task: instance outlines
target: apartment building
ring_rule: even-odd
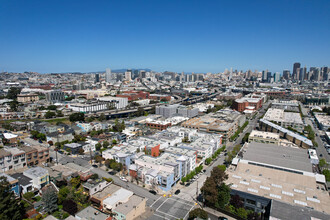
[[[289,112],[285,112],[284,109],[281,109],[269,108],[265,114],[263,118],[264,119],[278,124],[286,128],[290,127],[294,129],[299,131],[303,131],[304,129],[304,124],[301,117],[299,113]]]
[[[0,173],[0,177],[2,177],[6,178],[6,179],[10,186],[10,190],[15,193],[16,196],[20,197],[20,189],[19,184],[17,179],[4,173]]]
[[[17,170],[27,166],[26,165],[25,152],[15,147],[11,148],[7,147],[3,147],[5,148],[0,149],[0,167],[3,172],[13,170]]]
[[[246,116],[239,113],[240,112],[235,112],[231,110],[226,109],[215,113],[212,113],[199,117],[194,118],[184,122],[181,125],[182,127],[195,129],[199,132],[204,132],[222,135],[223,142],[225,142],[235,133],[238,128],[238,126],[242,126],[246,120]]]
[[[248,142],[254,142],[270,144],[274,144],[278,145],[280,140],[280,135],[276,133],[267,132],[254,130],[250,133],[248,140]]]
[[[184,106],[177,104],[173,104],[175,105],[170,105],[156,106],[156,107],[155,111],[156,115],[162,115],[163,117],[168,118],[175,116],[181,116],[190,118],[198,116],[199,109],[197,108],[193,108]]]
[[[40,189],[49,184],[49,174],[48,170],[41,167],[34,167],[24,171],[23,174],[31,179],[32,179],[32,186],[37,189]]]
[[[45,147],[39,146],[29,147],[31,146],[24,146],[18,148],[24,151],[26,156],[26,160],[27,166],[32,166],[40,164],[47,162],[49,162],[49,149]]]

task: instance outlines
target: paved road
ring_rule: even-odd
[[[306,123],[311,126],[315,134],[317,134],[317,136],[315,136],[315,140],[318,145],[318,147],[316,149],[319,159],[324,158],[329,164],[330,162],[330,156],[327,152],[323,142],[320,137],[321,133],[312,123],[310,118],[306,117],[305,120]],[[322,156],[322,157],[320,156],[321,154]]]

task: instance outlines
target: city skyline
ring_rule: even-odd
[[[239,1],[229,2],[217,1],[199,2],[177,1],[156,2],[152,1],[123,3],[114,1],[98,1],[92,5],[85,1],[58,1],[54,2],[46,1],[9,1],[3,3],[0,9],[0,31],[5,34],[0,35],[0,45],[2,49],[0,70],[11,72],[33,71],[42,73],[57,72],[90,72],[104,69],[110,66],[114,69],[129,67],[140,68],[149,68],[156,71],[197,72],[221,72],[230,67],[240,70],[259,70],[268,69],[273,72],[281,72],[285,69],[292,69],[292,63],[299,62],[308,66],[329,66],[329,56],[326,52],[330,47],[330,43],[327,39],[330,33],[329,1],[281,1],[271,2],[257,1],[251,2]]]

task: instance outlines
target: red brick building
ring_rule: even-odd
[[[159,101],[164,100],[169,101],[171,100],[171,96],[167,95],[152,94],[150,94],[149,97],[149,99],[153,100],[157,100]]]
[[[159,150],[160,148],[160,144],[159,144],[155,146],[146,146],[145,148],[146,154],[151,155],[153,157],[158,157],[160,153]]]
[[[253,98],[247,97],[249,98],[244,97],[240,99],[236,99],[233,104],[233,108],[238,111],[241,112],[245,111],[247,108],[248,107],[254,107],[254,110],[257,110],[261,108],[262,107],[263,99],[261,98]]]
[[[151,128],[154,129],[161,130],[159,131],[165,130],[169,127],[171,127],[171,123],[167,122],[169,123],[166,123],[162,121],[154,121],[152,122],[147,122],[146,125]]]
[[[117,94],[116,97],[119,97],[128,98],[128,101],[133,101],[143,99],[148,99],[150,94],[149,92],[137,91],[126,91],[122,92],[122,94]]]

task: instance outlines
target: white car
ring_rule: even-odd
[[[128,182],[128,180],[124,177],[121,176],[120,179],[125,182]]]

